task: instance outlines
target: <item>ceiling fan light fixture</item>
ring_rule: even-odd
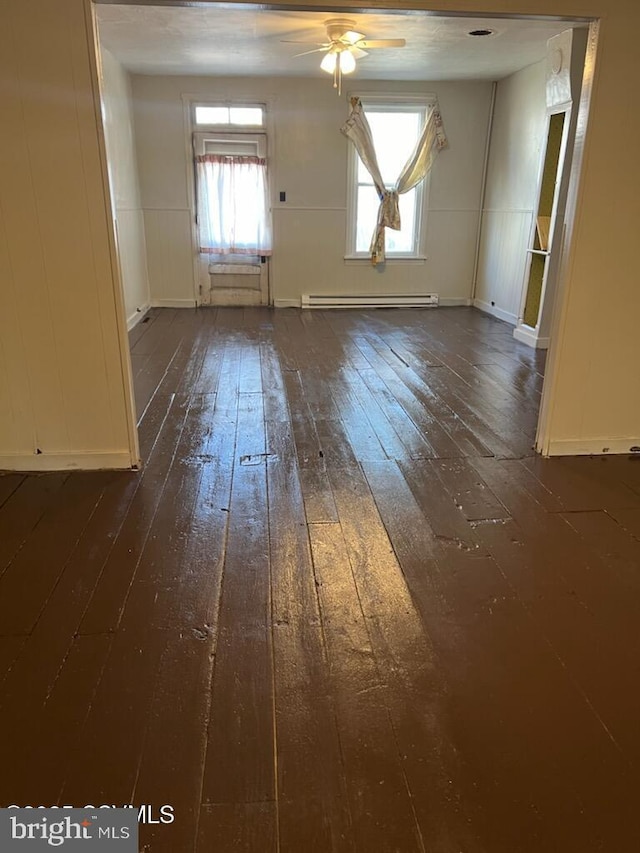
[[[348,50],[345,50],[340,53],[340,69],[343,74],[350,74],[355,70],[356,66],[356,61],[352,53]]]
[[[350,19],[332,18],[324,22],[328,41],[323,43],[319,42],[301,42],[308,44],[316,44],[314,48],[295,55],[302,56],[313,53],[324,53],[320,66],[321,70],[333,76],[333,86],[341,95],[342,76],[353,73],[356,69],[357,60],[367,56],[369,49],[404,47],[406,43],[404,38],[382,39],[368,39],[365,34],[355,30],[356,22]]]
[[[320,65],[321,69],[326,72],[332,74],[335,72],[337,60],[337,56],[336,52],[330,51],[325,54]]]
[[[356,67],[356,60],[348,48],[340,46],[334,46],[325,55],[320,65],[322,70],[333,75],[333,86],[338,90],[338,94],[341,94],[342,75],[353,73]]]

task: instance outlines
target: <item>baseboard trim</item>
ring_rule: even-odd
[[[512,313],[479,299],[474,299],[472,303],[474,307],[483,312],[491,315],[510,324],[515,326],[517,321],[517,315]]]
[[[467,297],[442,297],[442,295],[439,299],[439,307],[468,307],[472,305],[472,300]]]
[[[135,312],[127,319],[127,330],[130,331],[141,321],[151,308],[151,304],[147,304],[135,310]]]
[[[151,307],[174,308],[196,308],[196,299],[152,299],[151,303]]]
[[[38,454],[19,453],[15,454],[0,454],[0,471],[41,472],[67,470],[130,470],[140,466],[132,463],[130,452],[120,452],[100,451],[95,452],[65,453],[45,452]]]
[[[550,341],[549,337],[539,337],[533,328],[524,325],[516,326],[513,333],[514,338],[520,342],[525,344],[533,348],[548,349]]]
[[[273,306],[277,308],[291,308],[289,307],[297,308],[301,308],[301,302],[300,298],[296,299],[275,298],[273,301]]]
[[[550,441],[547,451],[541,451],[547,456],[607,455],[630,455],[640,457],[640,435],[634,437],[612,439],[608,438],[594,438],[578,440],[560,440]],[[634,447],[639,449],[633,452]]]

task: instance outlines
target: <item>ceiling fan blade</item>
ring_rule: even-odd
[[[380,40],[363,39],[356,44],[357,48],[368,49],[402,47],[406,45],[406,39],[378,39]]]
[[[359,59],[364,57],[368,55],[367,51],[363,50],[358,47],[351,46],[353,47],[349,47],[349,51],[355,59]]]
[[[364,34],[349,30],[343,33],[339,40],[350,45],[354,45],[358,42],[365,38]]]
[[[294,58],[319,52],[326,52],[328,49],[328,47],[319,47],[321,48],[317,48],[302,52],[302,53],[295,54],[292,58]]]

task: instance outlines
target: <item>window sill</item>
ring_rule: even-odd
[[[424,255],[387,255],[385,262],[393,265],[400,264],[424,264],[428,257]],[[352,264],[371,263],[370,255],[360,255],[352,254],[344,256],[345,264],[350,265]]]

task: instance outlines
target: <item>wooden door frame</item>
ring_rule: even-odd
[[[88,58],[94,80],[93,90],[96,122],[98,127],[98,145],[101,164],[101,173],[105,202],[109,251],[111,265],[117,334],[127,431],[130,468],[136,470],[142,466],[138,430],[138,417],[134,390],[132,366],[125,305],[124,290],[117,236],[115,214],[110,185],[102,108],[101,85],[101,55],[95,6],[98,5],[92,0],[85,0],[85,24],[89,43],[94,49],[88,51]]]

